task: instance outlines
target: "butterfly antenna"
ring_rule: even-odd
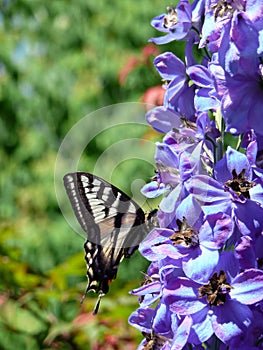
[[[93,315],[96,315],[98,312],[100,304],[102,298],[105,294],[102,292],[100,292],[98,296],[98,298],[93,311]]]

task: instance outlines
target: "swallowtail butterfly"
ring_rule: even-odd
[[[88,283],[85,294],[91,290],[99,294],[98,300],[93,312],[95,315],[98,311],[101,297],[108,292],[110,282],[116,278],[118,268],[123,258],[128,258],[134,253],[138,246],[153,226],[154,218],[157,210],[153,210],[147,217],[142,209],[132,199],[119,189],[101,178],[92,174],[84,172],[67,173],[64,177],[64,185],[73,209],[80,224],[87,235],[87,239],[84,245],[87,270]]]

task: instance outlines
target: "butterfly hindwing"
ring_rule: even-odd
[[[148,230],[145,224],[145,215],[142,209],[122,191],[101,178],[89,173],[82,172],[68,173],[64,177],[64,184],[72,206],[76,216],[80,224],[87,235],[87,239],[84,245],[85,253],[85,257],[87,264],[87,274],[89,282],[87,287],[87,291],[91,290],[101,293],[106,294],[109,288],[109,284],[116,276],[119,265],[123,258],[129,258],[137,248],[139,244],[146,235]]]

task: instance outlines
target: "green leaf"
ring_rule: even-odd
[[[5,302],[1,307],[0,316],[0,321],[14,331],[16,331],[33,335],[37,334],[42,331],[46,329],[45,323],[35,316],[28,310],[24,308],[18,303],[10,300]]]

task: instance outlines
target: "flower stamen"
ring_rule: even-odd
[[[145,338],[147,342],[148,343],[144,345],[143,350],[150,350],[161,349],[162,347],[169,339],[163,336],[156,334],[151,334],[144,332],[142,332],[142,333]]]
[[[164,17],[164,21],[163,26],[168,29],[172,27],[178,23],[178,18],[177,11],[172,7],[168,7],[167,10],[168,14]]]
[[[228,17],[232,17],[233,13],[234,13],[235,9],[232,5],[232,1],[231,3],[227,1],[223,0],[222,0],[215,4],[210,7],[213,9],[214,9],[214,20],[217,21],[218,17],[222,18],[226,16]]]
[[[217,273],[214,273],[212,277],[209,279],[210,283],[206,284],[199,288],[199,294],[200,298],[206,296],[206,299],[208,303],[212,306],[217,306],[225,303],[227,296],[233,287],[229,284],[226,281],[226,276],[225,272],[221,270],[218,276],[217,277]]]
[[[243,169],[238,175],[235,169],[232,171],[232,175],[233,179],[225,182],[225,190],[229,190],[230,189],[234,191],[239,197],[243,196],[244,198],[249,199],[250,197],[249,190],[256,185],[256,184],[257,183],[248,181],[245,175],[245,169]]]
[[[187,222],[186,218],[184,216],[182,221],[178,219],[176,220],[179,230],[180,231],[177,231],[172,235],[168,238],[173,242],[174,245],[180,244],[183,244],[189,247],[190,246],[195,246],[199,244],[198,234]]]

